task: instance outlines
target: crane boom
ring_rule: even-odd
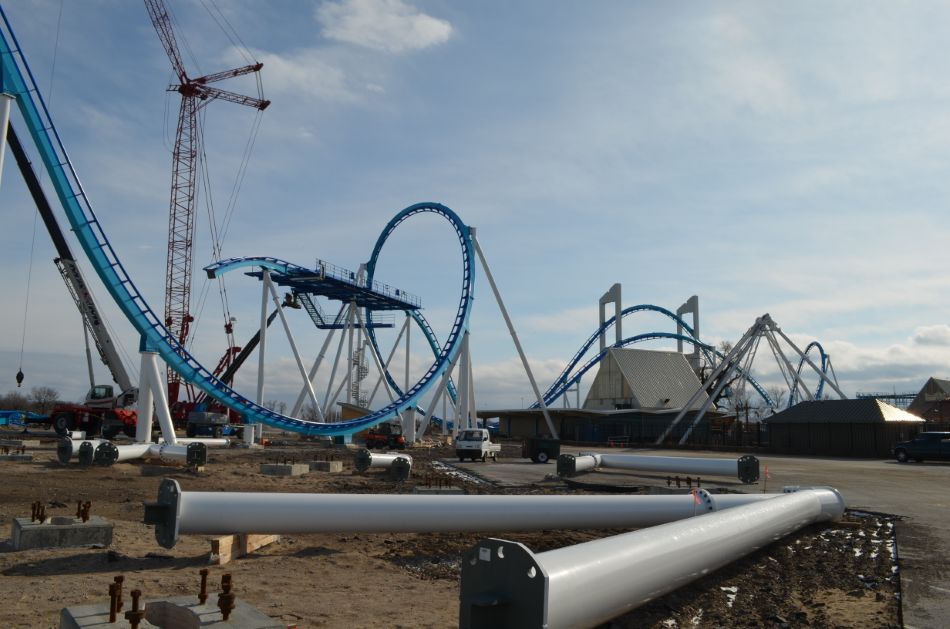
[[[29,160],[12,126],[8,125],[7,140],[25,182],[52,240],[58,256],[54,261],[82,317],[83,323],[94,340],[99,355],[105,366],[109,369],[113,379],[123,392],[133,390],[133,385],[121,360],[78,265],[69,248],[67,242]]]
[[[238,68],[218,72],[192,79],[188,76],[177,43],[171,19],[164,0],[144,0],[151,21],[168,56],[179,82],[168,89],[181,93],[181,99],[174,151],[166,268],[165,325],[178,340],[182,348],[187,347],[193,317],[190,312],[193,261],[192,256],[195,218],[196,176],[199,157],[202,153],[198,111],[213,100],[222,100],[263,110],[271,103],[266,100],[242,95],[208,86],[211,83],[260,71],[264,64],[258,62]],[[178,402],[181,378],[178,373],[169,368],[168,377],[169,403]]]

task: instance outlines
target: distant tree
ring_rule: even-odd
[[[0,409],[7,410],[27,410],[29,406],[29,400],[25,395],[17,391],[10,391],[0,397]]]
[[[41,414],[45,414],[52,410],[53,406],[59,401],[60,397],[59,393],[56,389],[46,386],[32,387],[29,394],[29,399],[33,411]]]
[[[786,388],[777,385],[773,385],[765,389],[774,402],[776,410],[781,409],[784,405],[788,391]]]
[[[287,405],[285,402],[279,400],[275,400],[266,400],[264,403],[264,407],[281,415],[285,414]]]

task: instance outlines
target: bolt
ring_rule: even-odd
[[[222,613],[223,620],[227,621],[231,612],[235,607],[235,594],[231,591],[233,584],[231,574],[226,574],[222,576],[221,586],[223,591],[218,597],[218,606]]]
[[[110,604],[109,609],[109,622],[112,623],[116,622],[117,616],[118,584],[114,583],[109,585]]]
[[[687,475],[686,480],[688,488],[691,488],[692,486],[692,479],[689,475],[688,477]]]
[[[200,586],[200,590],[198,598],[200,604],[204,604],[208,598],[207,589],[207,580],[209,572],[208,568],[204,568],[199,571],[201,577]]]
[[[139,624],[145,617],[145,609],[139,609],[139,600],[142,594],[140,590],[136,589],[131,591],[132,601],[132,609],[124,614],[125,617],[129,622],[131,629],[138,629]]]
[[[77,507],[76,516],[74,516],[78,519],[82,517],[82,504],[83,506],[82,500],[78,500],[80,501],[77,501]]]
[[[121,611],[124,605],[123,596],[123,590],[124,576],[120,575],[114,577],[114,583],[116,590],[117,594],[116,603],[116,610]]]
[[[679,476],[675,476],[675,481],[677,488],[680,488],[681,486],[681,482]]]
[[[669,475],[666,480],[668,488],[669,487],[670,487],[672,483],[672,479]]]
[[[696,483],[697,488],[699,488],[701,485],[701,478],[697,476]]]

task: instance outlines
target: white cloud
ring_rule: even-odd
[[[950,346],[950,326],[941,323],[941,325],[921,326],[916,329],[913,338],[913,342],[918,345],[941,346]]]
[[[352,83],[338,62],[330,58],[327,53],[319,49],[312,48],[298,50],[282,55],[275,53],[259,51],[253,53],[264,65],[265,84],[268,94],[289,94],[302,101],[317,100],[341,103],[351,103],[360,100],[360,88]],[[230,56],[237,60],[237,52],[233,51]]]
[[[452,35],[452,26],[448,22],[425,14],[400,0],[343,0],[339,2],[326,2],[316,9],[316,18],[323,27],[325,36],[331,39],[354,44],[381,51],[396,53],[422,49],[443,43]]]

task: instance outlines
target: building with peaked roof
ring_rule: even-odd
[[[769,447],[774,453],[813,454],[867,457],[889,456],[894,444],[911,438],[923,429],[924,419],[876,399],[859,399],[803,401],[767,419]]]
[[[687,357],[679,352],[612,348],[601,362],[582,409],[549,407],[549,414],[562,440],[586,443],[606,443],[651,444],[659,437],[702,384],[689,365]],[[513,437],[527,437],[547,434],[546,422],[540,409],[479,410],[478,416],[482,418],[499,418],[501,434]],[[722,415],[711,408],[693,433],[694,438],[706,443],[711,442],[711,431],[718,429],[714,424]],[[698,409],[707,399],[704,393],[672,433],[672,437],[677,438],[691,425]]]
[[[702,384],[690,365],[685,355],[675,351],[664,351],[621,348],[611,348],[601,362],[583,406],[585,410],[612,410],[635,409],[648,411],[681,410]],[[706,401],[707,397],[704,393],[692,408],[697,409]]]
[[[909,406],[907,410],[929,422],[942,423],[950,422],[950,380],[938,379],[931,376]]]

